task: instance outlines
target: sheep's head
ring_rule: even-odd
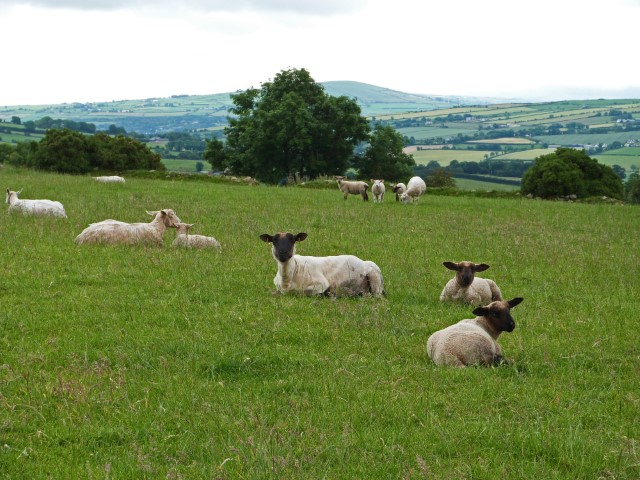
[[[16,192],[17,191],[11,191],[10,188],[7,188],[6,191],[6,202],[7,204],[11,204],[11,198],[13,197],[16,199],[18,199],[18,195],[22,192],[22,189]]]
[[[473,312],[475,315],[485,317],[491,324],[497,332],[512,332],[515,328],[515,323],[513,318],[510,313],[510,309],[511,309],[519,304],[524,300],[520,296],[508,301],[495,301],[485,306],[474,309]]]
[[[486,264],[476,264],[472,262],[464,261],[459,263],[449,262],[443,262],[443,265],[448,269],[456,272],[456,283],[462,287],[467,287],[471,285],[475,277],[475,273],[487,270],[490,266]]]
[[[295,235],[291,233],[284,233],[280,232],[272,236],[268,234],[262,234],[259,238],[263,241],[272,244],[272,254],[277,261],[285,262],[292,258],[295,253],[295,243],[298,241],[302,241],[307,238],[307,234],[302,232]]]
[[[159,217],[166,227],[177,228],[177,224],[182,222],[172,209],[164,209],[159,211],[147,211],[148,214],[155,217],[157,220]]]
[[[196,224],[191,224],[179,222],[180,223],[177,223],[175,227],[177,230],[177,234],[188,234],[190,229]]]

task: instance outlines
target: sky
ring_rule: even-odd
[[[640,97],[640,64],[637,52],[640,0],[204,0],[0,0],[0,31],[3,39],[0,49],[0,106],[107,101],[233,92],[259,86],[283,70],[305,68],[316,82],[353,80],[408,93],[545,100]]]

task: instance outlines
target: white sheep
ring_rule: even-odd
[[[371,188],[374,203],[383,203],[386,188],[384,184],[384,179],[370,179],[373,184]]]
[[[463,261],[458,263],[450,262],[443,262],[443,265],[448,269],[456,272],[456,276],[447,282],[440,296],[440,301],[460,301],[474,305],[492,302],[493,301],[502,300],[501,290],[493,280],[477,277],[475,277],[475,273],[487,270],[490,266],[486,264],[476,264],[472,262]]]
[[[95,180],[100,183],[125,183],[125,179],[123,177],[119,176],[99,176],[95,177],[91,177]]]
[[[125,244],[129,245],[138,244],[146,244],[163,245],[163,235],[167,227],[175,228],[180,220],[172,209],[164,209],[159,211],[146,211],[155,218],[149,223],[127,223],[110,219],[100,222],[91,224],[78,235],[75,240],[75,244],[90,244],[94,243],[111,244]]]
[[[400,201],[400,196],[406,191],[407,187],[404,183],[399,183],[392,185],[392,190],[395,194],[396,201]]]
[[[6,202],[9,206],[8,212],[21,212],[26,215],[43,215],[66,218],[67,216],[63,205],[59,202],[46,199],[30,200],[22,200],[17,197],[22,191],[22,189],[16,192],[7,188],[6,193]]]
[[[171,246],[175,247],[194,248],[220,248],[221,246],[219,242],[213,237],[189,234],[189,231],[195,224],[180,223],[176,223],[177,235]]]
[[[427,339],[427,354],[436,365],[443,366],[463,367],[473,365],[493,366],[503,362],[501,346],[496,342],[500,334],[505,331],[512,332],[515,327],[515,323],[510,313],[511,309],[522,302],[523,298],[518,297],[508,301],[499,301],[493,302],[486,306],[476,308],[472,312],[478,316],[474,319],[467,319],[435,332]]]
[[[336,177],[339,188],[343,193],[345,201],[347,199],[349,194],[361,195],[364,201],[368,201],[368,197],[367,190],[369,186],[366,182],[362,181],[349,181],[345,180],[345,177],[339,177]]]
[[[418,176],[413,176],[409,181],[407,185],[406,191],[400,195],[400,198],[403,203],[405,203],[410,200],[411,203],[418,202],[420,197],[426,190],[426,184],[422,178]]]
[[[341,295],[352,296],[366,294],[377,296],[384,294],[383,279],[379,268],[373,261],[364,261],[354,255],[344,255],[320,257],[295,255],[295,243],[307,239],[307,234],[278,233],[274,235],[264,234],[260,235],[261,240],[272,245],[272,254],[278,265],[278,271],[274,279],[274,283],[278,292],[282,293],[291,292],[297,292],[309,295]]]

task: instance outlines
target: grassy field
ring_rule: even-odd
[[[608,165],[619,165],[625,168],[629,174],[631,165],[634,165],[640,168],[640,147],[628,147],[609,151],[593,156],[599,162]]]
[[[125,185],[98,185],[88,177],[34,173],[4,167],[0,172],[5,186],[24,189],[23,198],[54,198],[66,204],[68,220],[0,215],[1,246],[0,313],[0,478],[210,478],[243,479],[275,478],[636,479],[640,477],[640,352],[637,333],[640,256],[631,253],[640,250],[640,207],[427,195],[415,206],[388,201],[380,205],[343,198],[337,190],[236,186],[199,182],[129,179]],[[466,259],[491,264],[486,276],[497,281],[506,297],[524,296],[525,302],[512,311],[518,327],[499,339],[510,364],[496,368],[435,368],[424,350],[430,333],[472,315],[468,306],[442,305],[437,297],[451,274],[440,263]],[[351,253],[376,262],[382,268],[387,294],[385,298],[310,298],[274,295],[275,260],[257,235],[282,230],[308,232],[309,238],[298,246],[299,255]],[[132,222],[150,220],[144,211],[171,207],[199,233],[216,236],[223,246],[222,253],[171,249],[172,231],[167,232],[165,248],[76,246],[72,240],[89,223],[108,218]]]
[[[492,191],[510,191],[519,190],[519,187],[511,185],[500,184],[491,182],[484,182],[476,180],[467,179],[459,178],[455,178],[456,185],[459,189],[464,190]]]
[[[183,172],[190,173],[197,173],[196,166],[198,162],[202,162],[206,171],[210,168],[210,164],[208,162],[196,160],[189,160],[167,159],[163,158],[162,162],[168,170],[173,171]]]
[[[426,165],[431,161],[436,161],[443,167],[448,166],[453,160],[464,161],[481,161],[488,152],[484,151],[468,150],[422,150],[411,153],[417,165]]]

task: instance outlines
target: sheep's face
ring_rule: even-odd
[[[443,265],[448,269],[456,272],[456,283],[462,287],[468,287],[473,283],[476,272],[481,272],[486,270],[491,267],[486,264],[476,264],[472,262],[463,261],[458,263],[448,262],[443,262]]]
[[[157,218],[160,216],[162,221],[166,227],[177,228],[177,226],[181,221],[172,209],[164,209],[160,211],[147,211],[148,214]]]
[[[268,234],[262,234],[259,238],[263,241],[272,244],[272,254],[277,261],[285,263],[295,255],[295,243],[298,241],[302,241],[307,238],[307,233],[299,233],[295,235],[291,233],[284,233],[280,232],[272,236]]]
[[[177,233],[178,235],[183,234],[188,234],[190,230],[195,224],[191,224],[183,223],[180,222],[176,224],[175,228],[177,229]]]
[[[19,192],[12,191],[8,188],[7,187],[6,194],[6,203],[10,205],[13,197],[13,199],[17,199],[18,198],[18,194],[23,190],[17,191]]]
[[[404,205],[405,204],[406,204],[409,199],[409,197],[408,193],[405,192],[400,195],[400,199]]]
[[[514,307],[523,301],[523,298],[517,297],[508,301],[495,301],[486,306],[477,308],[472,312],[475,314],[486,318],[498,332],[512,332],[515,328],[515,322],[510,313],[510,309]]]

